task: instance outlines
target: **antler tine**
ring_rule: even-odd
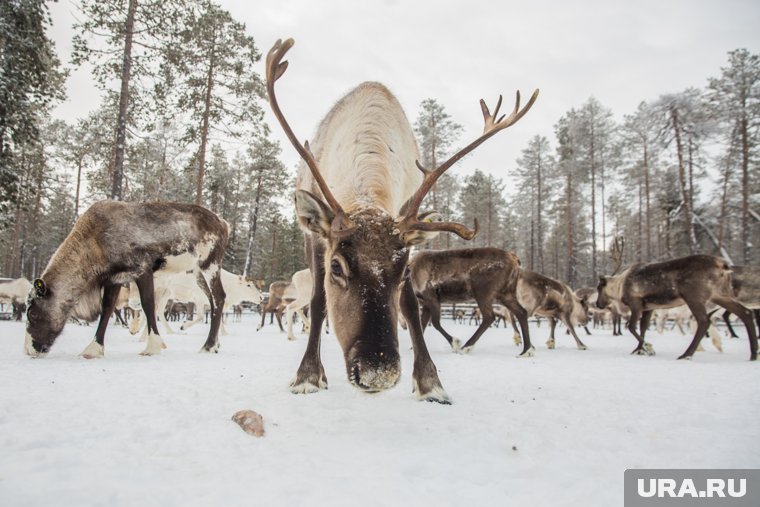
[[[325,199],[336,215],[333,225],[335,231],[350,229],[352,226],[339,203],[330,190],[321,174],[317,163],[310,149],[308,140],[302,145],[295,135],[279,107],[274,88],[276,81],[285,73],[289,63],[281,60],[294,44],[293,38],[288,38],[284,42],[279,38],[269,51],[266,58],[266,70],[267,90],[270,104],[274,113],[291,143],[309,168]]]
[[[476,236],[479,231],[479,222],[476,217],[474,220],[474,228],[470,229],[462,224],[451,222],[434,222],[416,221],[409,226],[407,230],[426,231],[452,232],[466,240],[471,240]]]
[[[441,175],[463,157],[468,154],[489,138],[498,132],[505,129],[519,121],[532,107],[538,96],[540,90],[536,89],[527,104],[521,109],[519,108],[520,102],[519,90],[516,94],[516,100],[514,109],[508,117],[503,116],[496,121],[493,120],[498,114],[502,100],[500,96],[492,116],[484,100],[479,100],[484,119],[484,129],[483,134],[451,157],[436,169],[426,170],[417,161],[417,165],[425,174],[424,180],[409,202],[406,215],[402,221],[408,223],[415,220],[421,204],[424,198]]]

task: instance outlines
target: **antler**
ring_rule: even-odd
[[[500,96],[493,114],[492,115],[484,100],[479,100],[484,120],[484,127],[483,134],[451,157],[437,168],[430,170],[426,169],[417,160],[416,165],[425,175],[421,185],[408,202],[405,215],[398,223],[398,229],[403,233],[411,230],[434,231],[445,231],[452,232],[467,240],[474,238],[480,228],[476,218],[473,231],[461,224],[449,222],[421,222],[417,215],[423,199],[432,188],[441,175],[458,161],[496,133],[509,127],[517,122],[528,112],[535,102],[540,91],[536,88],[526,106],[520,110],[520,92],[516,91],[516,98],[514,108],[510,115],[503,115],[496,120],[502,101],[502,96]]]
[[[611,259],[615,262],[615,269],[612,274],[612,276],[618,273],[622,264],[623,256],[623,252],[625,244],[625,240],[623,236],[618,236],[614,238],[613,243],[610,250],[610,255]]]
[[[284,41],[278,39],[268,53],[266,60],[266,72],[267,90],[270,104],[274,113],[291,143],[309,168],[311,173],[328,204],[335,214],[332,224],[333,232],[349,231],[354,227],[328,186],[321,174],[317,163],[310,149],[308,141],[301,145],[282,113],[278,104],[274,89],[275,82],[283,75],[288,66],[288,62],[281,60],[294,44],[293,38],[289,38]]]

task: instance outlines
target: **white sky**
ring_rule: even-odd
[[[614,112],[617,119],[635,110],[639,101],[656,99],[660,94],[680,91],[690,86],[703,87],[709,77],[717,77],[727,62],[727,52],[743,46],[753,53],[760,53],[760,4],[757,0],[555,1],[419,0],[411,1],[389,0],[286,0],[268,1],[222,0],[223,6],[245,24],[264,55],[277,38],[293,37],[297,42],[288,55],[289,69],[277,85],[280,104],[299,138],[310,138],[319,120],[342,95],[364,80],[383,81],[397,96],[413,124],[422,100],[435,97],[465,130],[459,142],[462,146],[479,135],[483,126],[478,101],[482,97],[492,107],[501,92],[508,112],[518,88],[526,101],[534,88],[541,88],[541,95],[530,113],[519,123],[488,141],[451,171],[463,176],[478,168],[504,178],[531,137],[541,133],[554,142],[553,126],[561,115],[593,95]],[[71,122],[98,106],[98,93],[85,70],[70,77],[67,102],[59,107],[55,115]],[[71,47],[71,25],[76,2],[65,0],[51,6],[54,24],[52,35],[65,62]],[[283,149],[283,161],[293,168],[298,158],[271,115],[266,116]],[[263,76],[263,57],[257,69]]]

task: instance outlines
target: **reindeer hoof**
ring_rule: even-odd
[[[199,353],[212,353],[217,354],[219,351],[219,345],[217,344],[213,346],[209,348],[208,348],[204,345],[199,351]]]
[[[577,350],[587,350],[587,346],[583,345],[579,345],[577,348],[579,349]]]
[[[525,358],[534,357],[535,355],[535,349],[532,345],[530,348],[517,356],[515,357],[520,358]]]
[[[681,360],[691,360],[692,358],[692,356],[684,354],[683,354],[676,359]]]
[[[442,386],[439,385],[432,388],[425,393],[421,393],[417,382],[413,380],[413,392],[418,400],[421,401],[433,402],[445,405],[451,405],[452,403],[451,399],[445,391]]]
[[[555,341],[553,340],[548,340],[546,343],[547,348],[550,350],[554,350],[555,348]]]
[[[295,379],[290,385],[290,389],[291,393],[296,394],[308,394],[315,393],[321,390],[325,390],[328,388],[327,383],[325,379],[321,379],[315,384],[309,381],[305,381],[298,383]]]
[[[84,350],[80,355],[82,357],[86,359],[91,359],[100,358],[104,357],[104,347],[93,340]]]
[[[454,339],[451,343],[451,347],[453,352],[458,353],[461,349],[461,341],[458,339]]]
[[[470,354],[473,349],[473,346],[467,346],[461,347],[463,346],[459,346],[456,348],[452,350],[457,354],[463,355]]]

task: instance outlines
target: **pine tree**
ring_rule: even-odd
[[[7,226],[11,219],[9,214],[24,190],[19,188],[20,173],[24,171],[20,158],[25,144],[33,145],[39,139],[40,125],[52,102],[63,98],[63,82],[65,75],[60,69],[60,64],[52,42],[45,32],[51,23],[48,8],[44,0],[17,0],[0,2],[0,227]]]
[[[186,20],[180,35],[180,43],[171,48],[167,64],[162,68],[163,81],[160,88],[173,106],[175,112],[184,112],[188,115],[185,139],[199,144],[197,163],[195,202],[201,205],[206,165],[207,147],[212,131],[216,131],[227,137],[240,138],[262,133],[263,111],[258,102],[264,95],[263,81],[253,68],[261,56],[252,37],[246,34],[245,25],[234,20],[229,12],[209,0],[198,0],[198,8]]]
[[[149,82],[156,75],[162,59],[166,57],[167,49],[176,45],[176,29],[185,10],[185,2],[181,0],[83,0],[80,6],[84,20],[74,25],[77,32],[73,40],[72,62],[77,66],[85,62],[92,63],[96,81],[104,90],[109,90],[112,82],[117,81],[119,85],[117,111],[113,127],[113,149],[109,171],[111,178],[110,198],[120,200],[124,197],[124,173],[125,155],[128,143],[127,134],[128,126],[142,123],[141,127],[149,127],[152,121],[149,117],[157,105],[151,103],[152,90],[140,85],[141,81]]]

